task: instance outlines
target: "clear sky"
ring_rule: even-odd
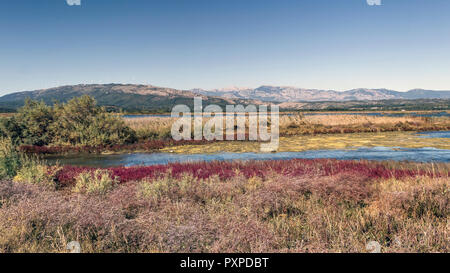
[[[219,88],[231,86],[256,87],[262,85],[285,85],[309,88],[344,90],[361,87],[395,89],[401,91],[416,88],[450,90],[450,0],[381,0],[382,6],[369,6],[365,0],[81,0],[81,6],[69,6],[65,0],[1,0],[0,7],[0,95],[14,91],[31,90],[69,84],[90,83],[143,83],[182,89],[199,88]]]

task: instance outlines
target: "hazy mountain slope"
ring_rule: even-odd
[[[158,87],[146,85],[103,84],[102,84],[94,84],[90,85],[81,85],[65,86],[47,89],[14,93],[0,97],[0,109],[16,109],[24,104],[25,99],[29,98],[37,100],[42,100],[49,104],[53,103],[54,101],[65,102],[74,97],[85,95],[89,95],[95,98],[99,105],[114,109],[120,109],[131,112],[136,111],[170,111],[172,107],[178,104],[185,104],[192,108],[193,102],[193,97],[199,95],[188,91],[182,91],[174,89]],[[222,106],[237,103],[247,104],[247,101],[202,96],[204,100],[204,104],[216,104]]]
[[[291,87],[267,86],[262,86],[255,89],[225,89],[211,90],[193,89],[192,92],[209,96],[218,96],[228,98],[253,99],[264,101],[291,102],[314,101],[353,101],[376,100],[405,99],[450,99],[450,91],[437,91],[416,89],[405,92],[401,92],[385,89],[355,89],[341,92],[329,90],[306,89]]]

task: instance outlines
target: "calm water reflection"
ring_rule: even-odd
[[[450,131],[436,131],[434,132],[421,132],[417,134],[419,137],[424,138],[450,138]]]

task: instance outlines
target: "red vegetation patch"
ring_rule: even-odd
[[[344,161],[329,159],[317,159],[313,160],[303,159],[295,159],[291,160],[265,161],[231,162],[223,161],[188,163],[172,163],[165,165],[126,167],[118,167],[108,168],[112,175],[118,179],[121,183],[140,180],[146,178],[153,178],[167,172],[171,173],[173,177],[179,177],[183,174],[190,174],[197,178],[202,179],[217,175],[222,179],[228,179],[241,174],[247,178],[252,177],[259,177],[264,178],[274,173],[280,175],[290,177],[319,176],[329,176],[341,174],[350,174],[361,177],[371,179],[379,179],[398,178],[421,176],[437,177],[448,176],[448,174],[438,174],[423,170],[401,169],[392,169],[380,163],[364,161]],[[72,184],[76,176],[85,171],[92,171],[96,168],[83,167],[65,166],[61,169],[57,175],[57,179],[62,186],[67,186]]]

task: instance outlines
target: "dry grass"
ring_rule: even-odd
[[[305,116],[303,119],[305,122],[313,124],[319,124],[327,126],[344,125],[348,125],[379,124],[395,124],[400,122],[404,123],[408,122],[422,124],[426,123],[426,119],[421,117],[383,117],[375,116],[353,115],[344,115],[317,115]],[[284,116],[280,119],[283,121],[286,120],[286,122],[299,121],[298,117],[292,116]]]
[[[450,130],[450,118],[446,117],[437,117],[433,118],[421,117],[391,117],[356,115],[349,115],[343,114],[341,115],[316,115],[310,116],[296,115],[292,116],[280,115],[280,134],[286,136],[302,135],[325,134],[355,133],[370,132],[411,131]],[[140,118],[125,118],[126,124],[136,131],[139,139],[156,139],[166,137],[170,137],[170,130],[175,118],[146,117]],[[208,120],[204,118],[204,123]],[[246,125],[248,129],[248,119]]]
[[[285,136],[296,135],[327,134],[352,133],[373,132],[404,131],[421,131],[450,130],[450,118],[446,117],[435,117],[431,118],[425,117],[390,117],[376,116],[354,115],[324,115],[304,116],[300,114],[292,116],[282,116],[280,119],[280,134]]]
[[[147,117],[143,117],[139,118],[126,118],[124,119],[127,125],[136,132],[139,139],[151,139],[160,138],[169,135],[171,130],[172,125],[177,119],[173,118]]]

